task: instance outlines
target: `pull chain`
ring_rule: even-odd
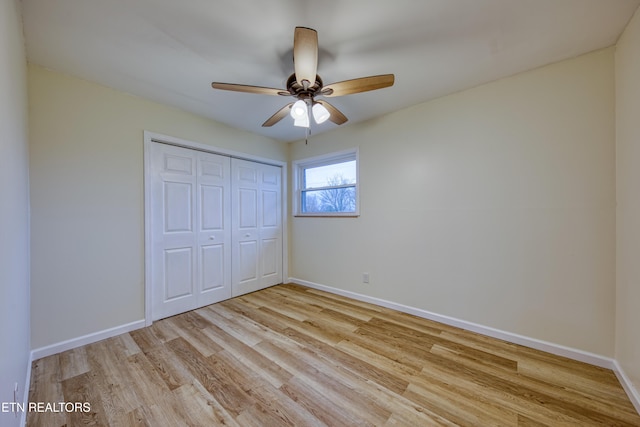
[[[308,145],[308,140],[311,133],[310,127],[311,125],[312,108],[313,104],[313,98],[311,98],[306,101],[308,105],[307,104],[308,123],[308,127],[306,128],[305,135],[305,145]]]

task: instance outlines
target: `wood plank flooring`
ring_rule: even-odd
[[[640,426],[640,418],[611,371],[497,340],[359,301],[295,285],[281,285],[156,322],[152,326],[32,362],[30,402],[91,402],[90,413],[28,413],[27,426],[214,426],[548,426],[571,425]]]

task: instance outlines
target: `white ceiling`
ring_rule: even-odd
[[[285,141],[304,138],[304,130],[293,126],[292,119],[286,118],[271,128],[262,128],[260,124],[288,102],[289,98],[212,90],[210,84],[215,81],[284,88],[287,77],[293,72],[292,49],[294,26],[305,26],[317,29],[320,49],[318,71],[325,84],[370,75],[394,73],[397,81],[392,88],[335,98],[330,101],[350,119],[346,126],[473,86],[614,44],[640,3],[639,0],[234,0],[22,0],[28,60],[33,63],[205,116],[232,126]],[[334,129],[337,125],[326,123],[312,128],[313,133]]]

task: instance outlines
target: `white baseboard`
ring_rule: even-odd
[[[138,329],[145,327],[145,320],[141,320],[100,331],[82,336],[36,349],[31,351],[31,361],[35,360],[85,345]]]
[[[614,360],[604,356],[525,336],[497,329],[439,314],[378,298],[365,295],[295,278],[288,278],[289,282],[340,295],[392,309],[470,331],[542,351],[605,368],[614,370]]]
[[[617,360],[614,360],[614,366],[613,370],[629,398],[631,402],[634,406],[637,412],[640,414],[640,392],[634,385],[631,380],[626,374],[620,365]]]

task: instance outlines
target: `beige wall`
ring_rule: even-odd
[[[635,387],[636,396],[640,396],[640,232],[640,12],[637,11],[621,38],[616,49],[616,135],[617,165],[617,269],[616,344],[615,357]]]
[[[291,219],[291,277],[383,299],[609,357],[614,353],[615,215],[614,50],[607,49],[524,73],[414,107],[369,122],[346,127],[291,145],[291,160],[356,146],[360,147],[361,217],[356,219],[298,218]],[[370,272],[371,284],[361,284],[361,272]]]
[[[282,161],[286,160],[286,146],[282,143],[237,130],[203,118],[119,92],[99,85],[30,65],[29,70],[32,233],[32,303],[31,307],[32,345],[34,349],[144,319],[143,131],[147,130],[218,147]]]
[[[29,290],[29,189],[27,115],[27,72],[19,2],[15,0],[0,0],[0,402],[13,402],[14,383],[19,385],[18,397],[20,402],[25,391],[30,347]],[[0,426],[18,426],[21,420],[12,413],[0,412]]]

